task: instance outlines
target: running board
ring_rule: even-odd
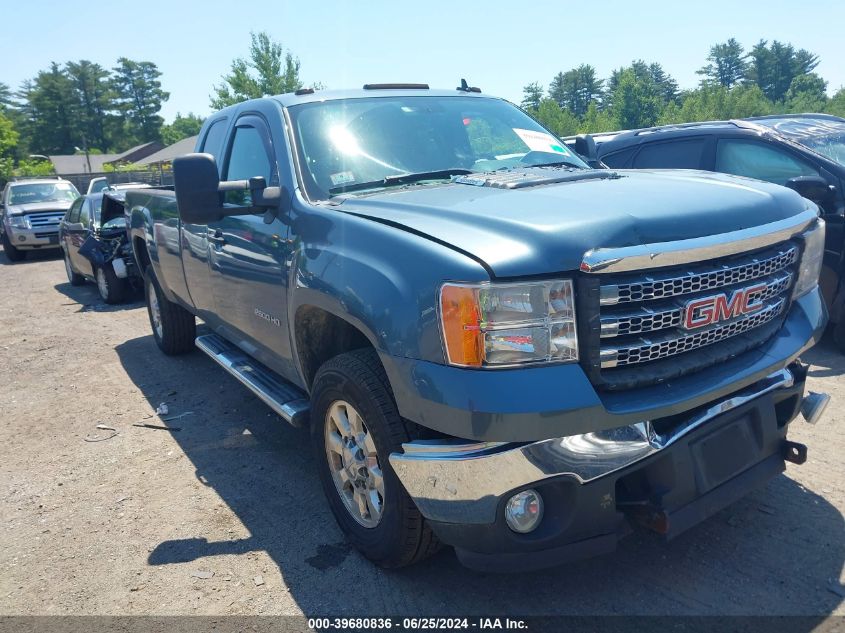
[[[274,411],[292,425],[298,427],[306,426],[309,418],[310,403],[307,394],[265,366],[243,352],[225,339],[215,334],[208,334],[196,338],[195,343],[197,347],[208,355],[227,371],[236,378]]]

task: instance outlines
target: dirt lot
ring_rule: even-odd
[[[0,463],[2,538],[0,544],[0,614],[300,614],[313,615],[442,614],[845,614],[845,521],[844,359],[826,342],[806,357],[813,365],[809,387],[831,393],[834,399],[826,418],[816,428],[796,420],[792,438],[809,445],[809,463],[788,468],[787,474],[669,544],[645,533],[624,540],[616,554],[541,573],[517,576],[482,575],[461,568],[450,549],[411,569],[386,573],[372,566],[346,545],[323,500],[304,432],[290,428],[200,352],[176,359],[162,357],[153,343],[142,301],[112,308],[102,305],[92,284],[75,289],[67,283],[61,259],[44,253],[14,266],[0,255],[0,438],[3,448]],[[171,414],[194,412],[170,424],[182,428],[177,433],[131,426],[150,417],[160,402],[168,403]],[[108,440],[111,432],[95,428],[100,423],[114,427],[118,435]]]

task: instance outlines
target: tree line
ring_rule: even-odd
[[[554,76],[546,88],[536,81],[524,86],[521,106],[561,137],[578,133],[595,133],[693,121],[727,119],[786,112],[826,112],[845,117],[845,87],[828,98],[826,81],[815,72],[819,56],[785,42],[760,40],[748,51],[734,38],[711,46],[704,65],[696,72],[701,78],[698,87],[684,91],[659,63],[636,60],[601,79],[593,65],[583,64]],[[123,151],[142,142],[160,141],[167,145],[198,133],[203,119],[193,114],[179,115],[168,125],[158,113],[170,95],[161,86],[161,73],[154,63],[121,57],[110,70],[88,60],[50,65],[15,91],[0,82],[0,179],[11,174],[35,174],[51,169],[49,163],[30,156],[81,152],[106,153]],[[220,84],[213,86],[208,105],[213,111],[252,98],[294,91],[303,87],[300,60],[266,32],[252,33],[248,56],[235,58]]]
[[[160,70],[153,62],[132,60],[122,56],[110,70],[89,60],[53,64],[26,82],[16,92],[0,81],[0,182],[14,175],[40,175],[52,173],[52,165],[40,156],[82,153],[119,153],[141,143],[160,141],[166,146],[199,133],[203,119],[193,113],[179,114],[167,125],[159,113],[170,94],[162,88]],[[248,59],[236,58],[219,85],[214,86],[209,106],[214,110],[251,98],[294,91],[301,87],[299,60],[266,33],[252,33]]]
[[[141,143],[159,141],[168,144],[197,133],[203,120],[194,114],[178,115],[171,124],[165,124],[159,113],[170,94],[161,87],[161,73],[154,63],[121,57],[110,70],[89,60],[70,61],[61,65],[55,62],[31,79],[24,81],[19,90],[14,92],[7,84],[0,83],[0,176],[51,173],[52,166],[39,156],[81,153],[119,153]]]
[[[521,105],[547,127],[561,136],[583,133],[596,133],[694,121],[720,120],[770,114],[806,112],[826,112],[845,117],[845,88],[841,88],[831,97],[826,96],[827,82],[814,71],[819,62],[818,56],[804,49],[797,49],[789,43],[761,40],[749,50],[733,38],[711,46],[705,63],[696,73],[701,77],[698,87],[680,91],[677,81],[665,72],[661,64],[635,60],[630,65],[614,70],[607,79],[599,78],[594,66],[584,64],[553,76],[546,89],[537,81],[524,86]]]

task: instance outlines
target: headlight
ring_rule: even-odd
[[[26,216],[22,215],[9,215],[9,223],[12,228],[20,228],[24,229],[29,228],[28,220]]]
[[[468,367],[490,367],[528,363],[578,361],[573,285],[571,279],[526,283],[443,284],[440,295],[440,318],[448,362],[453,365]]]
[[[825,238],[825,221],[819,218],[815,226],[802,234],[804,245],[799,265],[798,277],[792,297],[797,298],[803,296],[817,286],[824,254]]]

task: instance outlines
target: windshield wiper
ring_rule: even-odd
[[[586,169],[583,166],[571,161],[562,160],[558,161],[555,161],[543,163],[533,164],[524,165],[523,168],[538,167],[550,167],[563,166],[575,168],[580,169]]]
[[[472,170],[464,168],[450,168],[446,169],[411,173],[388,176],[380,180],[367,182],[346,184],[333,187],[328,190],[330,194],[336,194],[376,188],[408,184],[429,180],[447,179],[453,176],[472,174]]]

